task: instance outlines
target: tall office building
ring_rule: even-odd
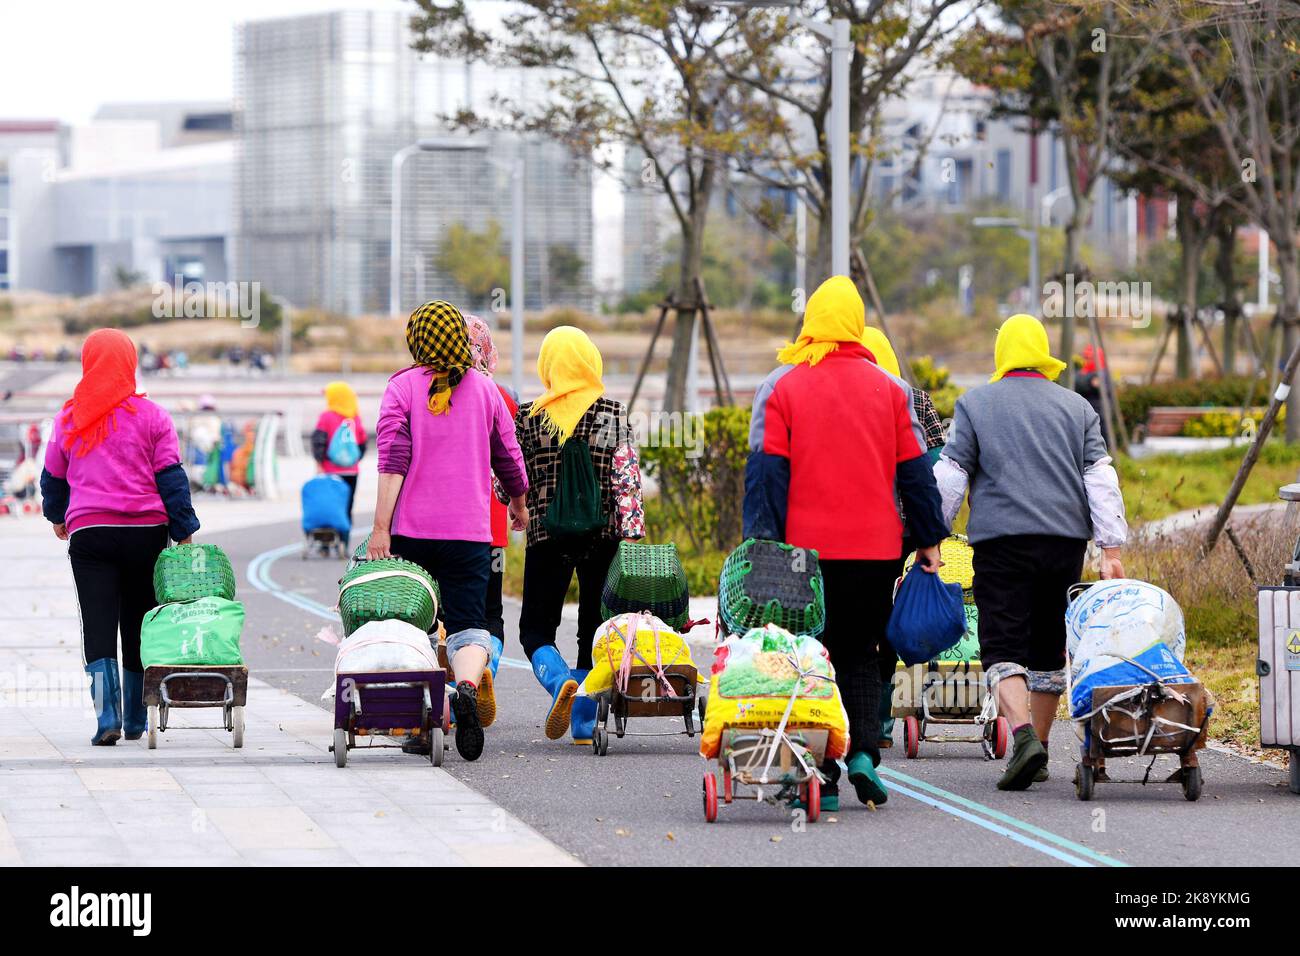
[[[467,108],[487,110],[494,92],[522,100],[544,94],[544,79],[530,71],[505,71],[418,55],[411,49],[407,15],[399,12],[343,11],[242,24],[236,31],[236,113],[241,152],[236,168],[235,273],[298,305],[349,314],[387,311],[389,294],[392,157],[396,151],[423,138],[451,136],[444,118]],[[469,296],[445,266],[444,240],[455,223],[480,236],[499,225],[504,256],[511,232],[509,178],[498,166],[523,151],[527,167],[525,196],[526,308],[560,304],[591,307],[592,214],[590,167],[558,144],[497,135],[482,137],[486,150],[417,153],[404,164],[400,306],[407,310],[426,298],[443,297],[484,309],[486,302]]]

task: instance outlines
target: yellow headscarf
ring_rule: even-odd
[[[547,333],[541,346],[537,366],[538,374],[545,391],[532,405],[529,416],[545,413],[544,427],[563,444],[587,410],[604,393],[602,357],[596,346],[582,330],[571,326],[558,326]]]
[[[358,414],[358,398],[352,387],[343,381],[329,382],[325,387],[325,396],[328,409],[346,418],[355,418]]]
[[[786,344],[778,353],[777,360],[783,364],[808,364],[813,367],[842,343],[858,343],[863,336],[865,307],[855,285],[848,277],[837,275],[825,281],[807,301],[802,328],[795,342]]]
[[[861,342],[873,355],[878,366],[883,370],[896,377],[901,377],[901,368],[897,357],[888,339],[881,330],[871,327],[866,327]]]
[[[1029,314],[1015,314],[1007,319],[998,330],[995,347],[995,371],[989,382],[997,382],[1009,372],[1018,369],[1030,369],[1040,372],[1050,380],[1055,380],[1066,367],[1065,363],[1051,356],[1046,329],[1039,320]]]

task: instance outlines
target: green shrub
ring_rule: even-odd
[[[1119,406],[1126,422],[1136,424],[1144,422],[1151,408],[1168,406],[1185,407],[1239,407],[1244,404],[1255,405],[1265,404],[1268,400],[1268,381],[1240,376],[1194,380],[1182,380],[1121,387],[1118,391]]]
[[[667,427],[657,435],[652,435],[640,452],[645,473],[657,482],[665,526],[686,535],[687,542],[677,541],[680,550],[688,542],[692,552],[729,551],[741,541],[745,462],[748,454],[749,408],[713,408],[694,421],[696,431],[673,435]],[[683,436],[694,437],[694,441],[682,441]]]
[[[936,366],[931,356],[924,355],[911,360],[910,367],[914,384],[929,394],[941,419],[952,419],[954,412],[955,402],[965,390],[961,387],[951,383],[949,369],[945,366]]]
[[[1196,416],[1185,421],[1179,434],[1186,437],[1253,437],[1265,414],[1265,408],[1251,408],[1243,418],[1240,409],[1233,411],[1211,411]],[[1283,425],[1285,421],[1286,406],[1282,405],[1275,420],[1274,427]],[[1245,425],[1246,418],[1254,422],[1254,428]]]

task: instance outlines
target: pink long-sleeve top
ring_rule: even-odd
[[[53,477],[66,480],[71,491],[65,521],[69,532],[95,525],[156,525],[168,523],[168,515],[157,486],[156,473],[181,461],[175,428],[167,411],[146,398],[134,397],[128,400],[133,412],[121,406],[111,412],[113,426],[104,441],[84,456],[78,456],[75,447],[70,454],[62,448],[65,435],[64,415],[57,416],[52,434],[47,446],[44,467]]]
[[[391,377],[384,395],[376,428],[379,473],[405,475],[392,524],[393,534],[426,539],[491,542],[491,474],[495,474],[510,497],[525,495],[528,489],[526,471],[515,434],[514,420],[493,381],[471,368],[453,391],[449,411],[435,416],[427,407],[431,370],[413,367]]]

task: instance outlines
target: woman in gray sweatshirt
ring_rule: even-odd
[[[1083,397],[1054,383],[1065,365],[1050,355],[1046,331],[1036,318],[1023,314],[1010,317],[999,330],[995,350],[996,371],[988,384],[970,390],[957,401],[946,445],[934,469],[948,521],[952,521],[969,491],[970,509],[967,534],[974,551],[974,588],[983,666],[1000,712],[1012,724],[1014,748],[997,788],[1020,791],[1048,777],[1046,743],[1064,685],[1066,589],[1081,577],[1088,540],[1093,538],[1102,551],[1101,577],[1124,577],[1119,551],[1127,536],[1123,499],[1095,411]]]

